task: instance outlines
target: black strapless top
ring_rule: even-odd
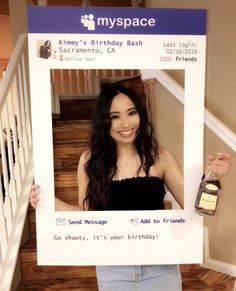
[[[164,203],[163,203],[165,192],[164,182],[161,178],[152,176],[146,176],[142,177],[137,177],[129,178],[121,180],[115,180],[111,182],[109,190],[109,197],[107,203],[107,210],[160,210],[164,209]]]

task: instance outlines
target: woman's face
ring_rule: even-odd
[[[51,44],[51,42],[50,41],[46,41],[45,43],[45,47],[46,47],[50,48]]]
[[[110,136],[115,140],[117,144],[124,143],[128,144],[129,143],[133,143],[136,137],[139,127],[140,123],[140,119],[139,114],[134,104],[130,98],[126,94],[120,93],[113,98],[110,109],[111,126],[110,131]]]

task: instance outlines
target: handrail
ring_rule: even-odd
[[[19,37],[14,49],[13,53],[7,65],[7,69],[4,75],[4,78],[1,80],[0,85],[0,109],[1,111],[1,106],[4,102],[10,89],[10,85],[13,78],[15,74],[17,67],[16,69],[16,64],[19,63],[20,60],[22,55],[22,51],[24,50],[27,45],[26,38],[27,40],[27,35],[25,34],[21,34]],[[14,54],[14,58],[13,56]]]
[[[217,118],[208,110],[205,107],[204,119],[204,123],[234,151],[236,152],[236,134],[227,127]],[[184,89],[168,74],[162,70],[141,70],[141,75],[143,80],[154,78],[158,80],[161,84],[175,96],[180,102],[184,104]]]

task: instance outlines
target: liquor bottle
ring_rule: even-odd
[[[221,190],[221,184],[219,180],[219,178],[213,171],[209,171],[209,172],[205,178],[201,181],[196,199],[195,204],[195,210],[198,214],[213,217],[216,213],[219,198]]]

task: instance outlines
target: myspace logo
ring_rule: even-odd
[[[111,17],[101,17],[95,18],[94,14],[85,14],[81,16],[81,22],[85,28],[86,28],[90,31],[94,31],[97,25],[99,27],[100,26],[107,27],[111,29],[119,27],[126,29],[130,27],[154,27],[156,24],[156,19],[152,18],[148,18],[144,17],[140,18],[136,17],[132,18],[126,17],[127,18],[117,17],[119,18]]]
[[[89,30],[93,30],[91,31],[95,30],[95,26],[94,15],[92,14],[88,14],[90,15],[84,14],[86,15],[82,15],[81,18],[81,22],[85,28],[86,27]]]

